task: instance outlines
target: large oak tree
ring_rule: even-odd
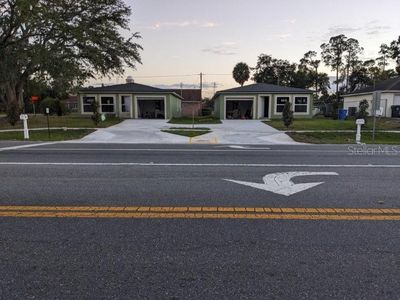
[[[138,33],[129,33],[129,17],[132,10],[121,0],[0,0],[0,99],[4,102],[9,114],[15,114],[19,109],[25,83],[31,76],[41,78],[53,84],[68,86],[79,84],[91,77],[121,75],[126,67],[134,68],[141,61],[139,52],[142,48],[136,41],[140,37]]]

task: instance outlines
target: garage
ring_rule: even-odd
[[[228,119],[240,119],[244,120],[249,119],[253,119],[254,103],[254,99],[252,98],[227,98],[226,101],[226,106],[225,110],[226,110],[225,118]]]
[[[136,83],[128,76],[126,84],[106,85],[99,87],[92,87],[80,89],[78,98],[80,103],[79,110],[80,114],[88,115],[92,115],[92,105],[93,101],[99,102],[99,112],[116,116],[120,118],[145,119],[168,119],[181,116],[181,109],[183,97],[179,95],[173,90],[167,90]]]
[[[165,119],[165,99],[163,98],[138,98],[137,100],[138,118],[143,119]]]
[[[311,118],[312,116],[311,100],[313,96],[313,91],[305,89],[281,86],[263,83],[256,83],[248,85],[216,92],[212,99],[214,107],[213,114],[214,116],[223,120],[253,120],[258,119],[262,120],[269,119],[282,119],[283,101],[289,101],[293,103],[294,117]]]

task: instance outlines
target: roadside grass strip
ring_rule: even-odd
[[[317,144],[354,144],[356,136],[355,137],[355,132],[325,131],[323,132],[286,132],[290,137],[297,142]],[[373,133],[369,131],[367,132],[362,132],[361,139],[362,143],[373,144],[381,144],[396,145],[400,144],[400,132],[376,132],[375,139],[374,141],[373,137]]]
[[[17,218],[96,218],[100,219],[104,218],[123,219],[242,219],[305,220],[359,221],[400,221],[400,208],[290,208],[268,207],[229,207],[177,206],[0,206],[0,217]]]
[[[71,128],[66,130],[62,129],[50,129],[50,137],[47,129],[30,129],[30,137],[29,141],[59,141],[79,139],[95,131],[94,129],[79,129]],[[12,130],[14,131],[7,130],[9,131],[4,131],[0,132],[0,140],[24,140],[24,135],[22,131],[18,130]]]

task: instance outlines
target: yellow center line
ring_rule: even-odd
[[[0,206],[0,217],[29,218],[120,218],[143,219],[270,219],[293,220],[387,220],[400,221],[400,208],[307,208],[254,207],[222,207],[198,206],[192,207],[184,206],[180,207],[172,206]]]

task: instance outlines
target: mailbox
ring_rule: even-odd
[[[356,125],[364,125],[365,124],[365,120],[363,119],[357,119],[356,121]]]

